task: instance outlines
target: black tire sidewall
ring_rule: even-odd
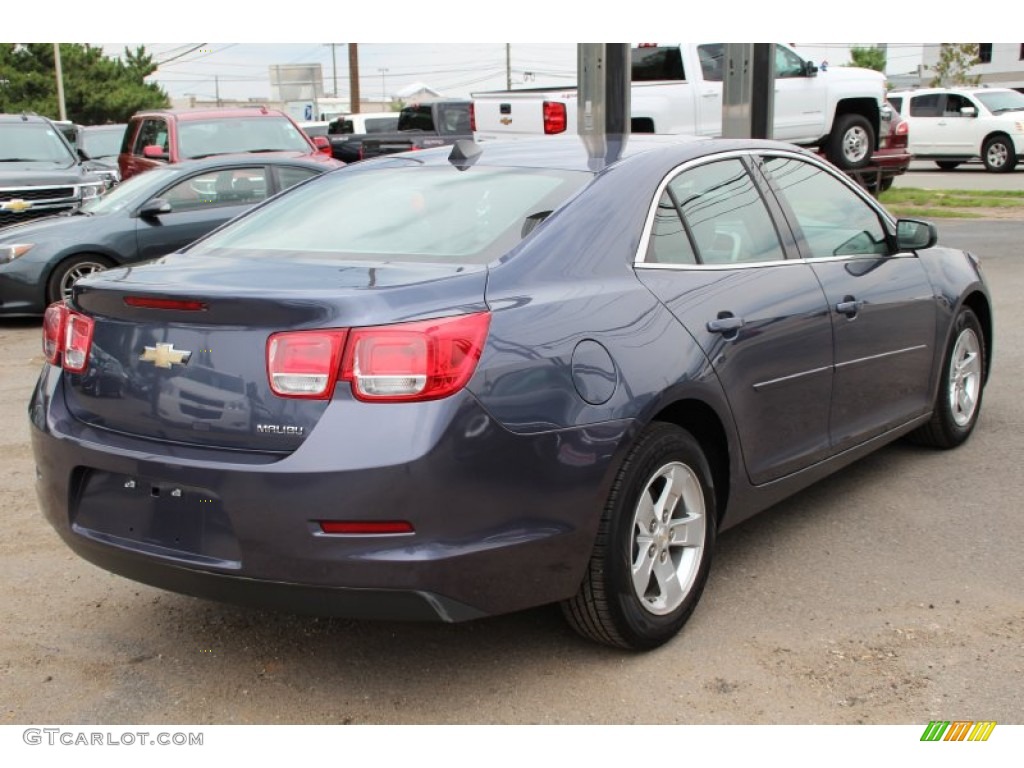
[[[980,415],[984,390],[986,365],[984,334],[977,317],[971,309],[964,307],[958,312],[943,361],[940,377],[936,409],[939,419],[939,424],[947,443],[951,447],[958,445],[967,440],[974,428]],[[982,381],[980,385],[973,415],[969,422],[963,426],[958,425],[953,417],[952,407],[949,400],[949,386],[950,368],[957,341],[962,333],[970,327],[977,338],[981,360]]]
[[[988,172],[999,173],[1011,172],[1016,167],[1016,160],[1013,143],[1007,137],[1001,136],[995,136],[985,142],[982,151],[982,158],[984,166]],[[1001,143],[1006,147],[1007,153],[1007,161],[1001,166],[996,167],[990,165],[988,159],[988,153],[993,144],[998,144]]]
[[[83,263],[92,262],[104,265],[104,269],[110,268],[114,263],[104,257],[83,254],[70,257],[59,263],[52,271],[45,287],[45,300],[48,305],[62,300],[60,286],[68,272]]]
[[[611,523],[606,567],[609,602],[613,620],[620,635],[634,648],[643,650],[657,647],[676,635],[694,610],[704,588],[710,568],[717,520],[711,472],[707,461],[696,440],[686,431],[673,425],[661,424],[654,427],[651,435],[627,461],[618,495],[610,500]],[[633,520],[639,497],[656,471],[672,461],[681,462],[692,469],[700,481],[705,503],[705,539],[701,560],[694,583],[680,606],[668,615],[654,615],[643,607],[633,588],[631,571],[632,565]]]
[[[837,117],[830,137],[828,154],[831,162],[842,170],[853,170],[865,167],[870,164],[874,152],[876,136],[869,120],[862,115],[854,113],[848,113]],[[855,125],[859,125],[866,130],[869,138],[869,145],[868,150],[863,160],[852,164],[847,161],[843,153],[844,137],[848,130]]]

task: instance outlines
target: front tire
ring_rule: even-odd
[[[648,650],[662,645],[677,634],[693,612],[707,580],[716,531],[715,497],[709,465],[697,441],[685,430],[667,423],[654,423],[643,432],[622,465],[603,512],[592,557],[578,594],[561,605],[569,624],[583,636],[600,643],[633,650]]]
[[[839,168],[845,171],[863,168],[869,164],[875,147],[875,137],[874,130],[867,118],[859,114],[851,113],[837,116],[829,139],[826,153],[830,161]]]
[[[971,309],[963,306],[956,317],[953,334],[944,358],[940,384],[932,418],[928,423],[908,435],[913,442],[931,447],[946,449],[957,447],[967,440],[976,425],[980,413],[986,371],[984,337],[980,323]]]
[[[48,304],[69,299],[73,285],[77,280],[90,274],[110,268],[114,263],[104,257],[93,255],[79,255],[67,259],[58,264],[52,273],[47,283],[46,295]]]
[[[982,159],[987,171],[997,173],[1010,172],[1015,168],[1017,161],[1014,146],[1011,140],[1005,136],[995,136],[988,139],[985,143],[982,150]]]

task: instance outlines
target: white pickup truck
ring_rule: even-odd
[[[774,139],[818,148],[836,165],[846,171],[868,166],[879,136],[880,116],[886,95],[884,75],[873,70],[850,67],[819,68],[783,44],[775,44]],[[665,45],[644,44],[632,48],[631,131],[635,133],[688,134],[714,137],[722,135],[722,103],[725,43]],[[518,90],[472,93],[476,120],[475,140],[482,141],[576,132],[577,108],[575,88]]]

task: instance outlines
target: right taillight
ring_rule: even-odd
[[[462,389],[473,375],[485,343],[490,321],[489,312],[373,327],[274,333],[267,342],[267,366],[271,389],[280,397],[330,399],[337,380],[348,381],[356,399],[371,402],[410,402],[444,398]]]
[[[440,399],[459,391],[473,375],[487,337],[490,315],[485,312],[475,314],[384,326],[353,329],[347,345],[342,368],[342,379],[351,382],[354,396],[359,400],[401,402]]]
[[[561,102],[544,101],[542,106],[543,112],[543,119],[544,133],[549,135],[565,132],[567,125],[567,116],[566,105]]]
[[[471,132],[476,133],[476,127],[475,104],[471,102],[469,106],[470,128]]]

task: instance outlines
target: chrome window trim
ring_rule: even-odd
[[[800,150],[790,150],[779,148],[754,148],[742,150],[732,150],[689,160],[676,167],[663,178],[656,189],[647,215],[633,263],[634,268],[653,269],[708,271],[726,270],[814,263],[834,263],[846,259],[873,258],[916,258],[916,254],[904,252],[884,256],[861,254],[843,256],[803,258],[798,256],[781,260],[751,262],[736,264],[670,264],[645,262],[658,203],[668,185],[679,175],[701,165],[722,160],[748,157],[763,158],[767,155],[792,158],[808,162],[843,182],[871,207],[874,212],[891,228],[890,234],[894,234],[896,219],[873,198],[850,178],[823,159]],[[773,224],[778,225],[770,206],[765,205],[767,212]],[[760,181],[755,178],[754,183],[760,193]]]

